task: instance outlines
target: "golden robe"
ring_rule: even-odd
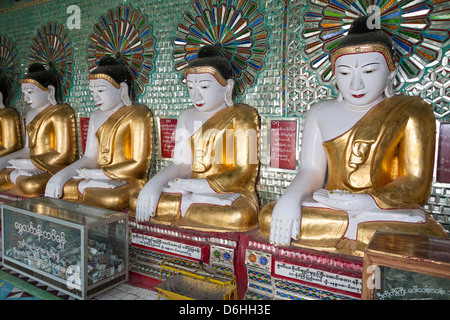
[[[76,136],[75,117],[74,110],[67,104],[60,104],[47,107],[37,115],[26,127],[28,138],[28,146],[30,153],[30,159],[35,166],[45,172],[29,176],[19,176],[16,182],[16,186],[9,180],[9,174],[14,170],[9,168],[3,170],[0,174],[0,190],[16,195],[28,197],[33,197],[41,195],[45,192],[45,188],[48,181],[53,175],[70,164],[75,161],[77,148],[76,145]]]
[[[20,127],[20,118],[18,113],[15,109],[11,108],[4,108],[0,110],[0,158],[7,155],[22,148],[22,143]]]
[[[153,128],[153,117],[151,111],[143,105],[133,105],[122,107],[109,117],[97,131],[96,136],[99,145],[98,168],[103,169],[104,174],[114,180],[126,183],[113,189],[97,188],[86,188],[82,195],[77,188],[82,179],[71,179],[65,185],[63,191],[63,199],[87,204],[112,210],[120,211],[128,208],[130,196],[140,190],[148,180],[148,174],[151,163]]]
[[[237,193],[242,195],[229,206],[224,206],[200,203],[192,203],[182,219],[180,210],[181,194],[162,193],[158,203],[156,215],[150,222],[165,224],[171,224],[177,227],[208,231],[224,232],[235,231],[246,231],[257,227],[257,216],[259,209],[256,191],[256,181],[259,171],[259,117],[255,109],[243,104],[238,104],[219,111],[209,119],[202,126],[190,139],[193,162],[190,179],[206,179],[213,190],[219,194],[230,193]]]
[[[434,160],[435,138],[435,119],[430,106],[418,97],[397,96],[384,100],[373,108],[348,131],[332,140],[323,143],[328,161],[328,179],[325,189],[330,190],[345,190],[354,193],[363,193],[371,195],[379,207],[385,209],[419,208],[428,200],[431,191]],[[427,215],[427,221],[423,223],[389,222],[383,221],[365,222],[358,225],[357,241],[343,239],[348,223],[346,212],[321,208],[303,207],[299,240],[292,243],[304,246],[360,255],[378,229],[384,229],[446,237],[446,232],[440,224]],[[270,220],[275,203],[271,203],[262,209],[259,218],[261,233],[266,235],[270,234]],[[385,215],[390,214],[387,209]]]

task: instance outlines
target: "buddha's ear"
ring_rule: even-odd
[[[397,73],[398,68],[394,69],[396,70],[390,71],[388,77],[385,90],[384,91],[385,96],[389,98],[395,95],[394,86],[394,80]]]
[[[48,85],[47,90],[48,88],[48,99],[49,101],[52,105],[56,105],[57,103],[57,101],[55,97],[55,91],[56,91],[54,86],[52,85]]]
[[[232,106],[234,105],[233,98],[234,80],[232,79],[228,79],[227,81],[226,90],[225,101],[227,105],[228,106]]]
[[[0,91],[0,108],[4,108],[5,106],[3,100],[3,95]]]
[[[120,85],[121,92],[121,96],[122,100],[126,106],[128,106],[132,105],[132,103],[131,99],[129,95],[129,90],[128,85],[124,82],[123,81]]]

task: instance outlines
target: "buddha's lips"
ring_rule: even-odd
[[[205,104],[203,103],[199,103],[201,104],[196,104],[197,107],[201,107]]]
[[[362,98],[362,97],[366,95],[364,94],[356,94],[358,95],[355,94],[351,95],[355,98]]]

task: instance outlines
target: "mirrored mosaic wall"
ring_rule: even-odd
[[[88,71],[91,66],[87,56],[95,57],[95,52],[88,50],[95,25],[102,25],[101,17],[107,17],[108,10],[120,6],[128,6],[140,12],[150,26],[150,30],[137,30],[147,36],[147,43],[151,43],[154,56],[137,63],[138,69],[144,64],[149,66],[140,92],[137,101],[149,107],[156,117],[176,118],[180,111],[190,106],[188,94],[177,71],[183,66],[182,55],[177,50],[185,44],[172,40],[185,33],[192,43],[201,38],[195,31],[209,30],[213,36],[219,32],[215,21],[217,12],[238,15],[228,8],[244,8],[239,19],[247,19],[247,27],[252,33],[247,42],[245,30],[241,32],[242,55],[236,61],[236,69],[245,61],[254,68],[242,76],[242,87],[237,97],[239,101],[257,108],[262,120],[261,141],[261,171],[259,185],[260,204],[264,205],[279,198],[295,175],[296,170],[275,170],[269,167],[269,125],[271,120],[278,118],[298,119],[300,127],[298,150],[301,146],[301,130],[305,113],[315,102],[337,95],[330,72],[327,54],[345,33],[354,18],[365,13],[379,12],[381,21],[396,43],[397,48],[403,55],[396,84],[397,92],[420,96],[432,105],[437,119],[446,123],[449,116],[450,82],[449,45],[450,5],[449,1],[429,0],[425,1],[325,0],[190,0],[96,0],[33,0],[23,1],[5,0],[0,6],[0,35],[10,39],[18,53],[20,72],[25,73],[31,61],[29,55],[39,56],[39,41],[32,42],[38,31],[53,22],[64,27],[61,32],[70,40],[71,56],[73,63],[63,76],[71,78],[66,101],[76,110],[78,117],[89,117],[95,105],[88,89]],[[442,223],[447,224],[450,220],[450,191],[444,183],[435,186],[427,208]],[[151,176],[167,165],[168,161],[158,157],[158,139],[156,139],[155,160],[152,166]],[[28,108],[19,95],[14,103],[23,116]],[[190,22],[196,22],[195,17],[200,12],[204,14],[206,23],[190,28]],[[240,25],[229,20],[230,28],[240,29]],[[246,43],[253,43],[252,51],[246,50]],[[73,20],[78,9],[80,21]],[[209,5],[216,8],[205,13]]]

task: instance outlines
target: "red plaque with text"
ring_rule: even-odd
[[[270,124],[270,167],[275,168],[291,170],[295,170],[296,166],[297,152],[297,127],[298,125],[297,120],[272,120]]]
[[[444,183],[450,183],[450,123],[442,123],[440,126],[439,134],[437,162],[436,163],[436,178],[437,182]]]
[[[177,119],[168,119],[160,118],[160,138],[161,158],[173,158],[173,152],[175,145],[175,132],[177,124]]]

